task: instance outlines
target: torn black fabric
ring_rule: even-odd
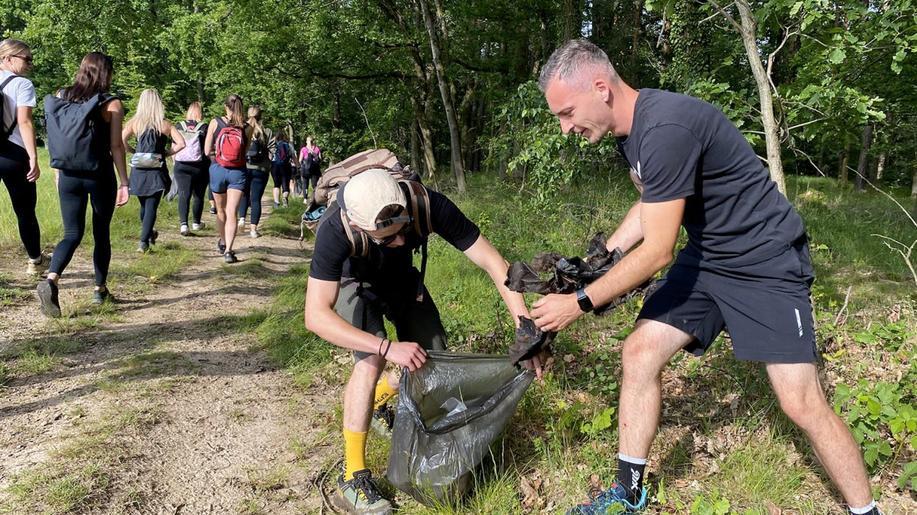
[[[619,248],[609,252],[605,246],[606,238],[604,233],[597,233],[589,243],[585,257],[565,257],[555,252],[537,254],[530,264],[523,262],[515,262],[510,266],[505,284],[510,290],[522,293],[526,292],[544,294],[556,293],[565,294],[572,293],[596,280],[621,261],[624,255]],[[642,294],[650,284],[649,280],[630,292],[614,299],[609,303],[595,308],[594,313],[598,315],[604,314],[636,295]]]
[[[540,353],[544,348],[552,343],[556,335],[556,332],[543,332],[535,325],[532,319],[520,315],[520,326],[516,329],[514,342],[509,349],[509,355],[511,363],[515,365],[523,361],[531,359]]]

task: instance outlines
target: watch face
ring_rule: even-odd
[[[582,311],[587,312],[593,310],[593,304],[584,290],[579,290],[576,292],[577,296],[577,301],[579,306]]]

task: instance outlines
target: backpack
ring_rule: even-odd
[[[274,163],[283,164],[288,162],[290,155],[287,142],[282,141],[278,141],[276,144],[276,149],[273,160]]]
[[[190,127],[187,121],[183,121],[176,125],[185,142],[185,147],[179,152],[172,157],[177,162],[200,162],[203,158],[202,146],[200,140],[202,123],[196,122]]]
[[[7,130],[3,125],[3,120],[5,117],[5,107],[6,103],[3,98],[5,95],[2,91],[10,81],[20,76],[14,74],[9,77],[0,84],[0,143],[4,143],[8,140],[18,123],[17,113],[14,111],[13,121],[10,127]]]
[[[254,137],[254,132],[251,143],[250,141],[249,147],[246,153],[246,161],[248,164],[257,165],[263,164],[267,159],[269,154],[268,151],[268,146],[264,139],[265,135],[264,133],[259,137]]]
[[[244,134],[242,128],[226,124],[222,118],[217,118],[217,126],[215,150],[215,159],[218,164],[224,167],[231,168],[241,168],[245,166],[246,162],[246,155],[243,149],[244,141]]]
[[[340,189],[353,177],[365,171],[373,169],[386,169],[398,183],[405,195],[407,213],[413,220],[412,230],[421,240],[421,267],[417,293],[417,302],[422,301],[424,296],[424,281],[427,258],[427,243],[429,235],[433,233],[428,192],[421,182],[419,175],[399,163],[395,154],[386,149],[371,149],[354,155],[329,167],[319,180],[316,186],[312,202],[306,213],[338,201],[337,196]],[[366,233],[352,227],[346,215],[346,209],[341,201],[340,214],[343,226],[351,248],[350,257],[368,257],[373,244]],[[315,223],[314,230],[316,234],[321,229],[322,219]]]
[[[52,168],[70,170],[97,171],[102,157],[97,140],[99,135],[98,126],[98,108],[115,97],[99,93],[82,102],[74,102],[52,95],[47,95],[44,100],[45,122],[47,133],[47,146],[50,156],[50,164]]]

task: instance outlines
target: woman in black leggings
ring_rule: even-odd
[[[154,229],[158,208],[163,195],[170,189],[171,182],[167,170],[165,158],[183,149],[185,145],[184,139],[176,128],[164,118],[164,108],[157,90],[151,88],[142,90],[135,115],[125,124],[122,135],[125,147],[133,153],[131,161],[130,193],[137,196],[140,203],[141,232],[138,252],[147,252],[156,241],[159,232]],[[137,144],[135,149],[130,147],[128,142],[131,137],[136,137]],[[171,137],[171,151],[165,150]]]
[[[196,231],[203,229],[204,224],[201,220],[203,209],[204,196],[209,182],[209,170],[210,162],[207,156],[203,154],[203,149],[207,126],[201,122],[202,118],[202,110],[200,102],[195,101],[188,108],[185,120],[178,123],[177,127],[185,142],[185,148],[173,156],[174,164],[173,175],[178,187],[178,210],[180,222],[180,235],[187,236],[191,230]],[[189,207],[191,207],[192,223],[189,231]],[[190,204],[193,196],[193,205]]]
[[[30,48],[23,42],[11,39],[0,41],[0,102],[4,102],[3,116],[0,122],[0,180],[6,185],[18,223],[19,235],[28,256],[27,274],[38,275],[48,266],[48,260],[41,253],[40,230],[35,211],[37,200],[36,182],[40,176],[32,117],[32,112],[36,102],[34,86],[26,77],[32,69],[32,56]]]
[[[37,290],[42,310],[47,316],[58,317],[61,313],[58,298],[58,283],[61,275],[71,259],[84,234],[87,204],[91,204],[94,243],[93,262],[95,273],[95,287],[93,303],[100,304],[112,298],[106,286],[111,256],[110,225],[115,206],[123,206],[128,200],[128,179],[126,171],[125,151],[121,137],[121,129],[124,113],[121,101],[107,93],[111,86],[113,70],[111,57],[94,51],[83,58],[73,84],[59,92],[59,97],[69,102],[84,103],[102,95],[99,105],[91,115],[96,128],[95,137],[90,146],[99,164],[97,170],[82,170],[60,169],[58,177],[58,186],[65,238],[55,247],[46,281],[40,281]]]

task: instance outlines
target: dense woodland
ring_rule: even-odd
[[[692,94],[717,104],[738,125],[781,184],[783,173],[836,177],[861,189],[870,186],[910,188],[917,196],[917,92],[915,3],[910,0],[851,1],[808,0],[722,1],[620,0],[95,0],[7,0],[0,5],[0,27],[4,36],[15,36],[32,44],[36,64],[33,77],[42,95],[68,82],[83,54],[98,49],[115,56],[116,90],[132,107],[144,86],[159,88],[172,115],[178,118],[189,101],[200,99],[216,113],[225,94],[235,92],[264,107],[273,126],[292,128],[298,141],[313,133],[333,159],[370,146],[390,146],[435,182],[445,179],[464,191],[466,174],[482,171],[525,179],[542,198],[580,174],[607,171],[614,154],[611,143],[593,148],[561,136],[534,82],[539,68],[557,45],[570,38],[587,37],[604,48],[625,80],[638,87],[654,87]]]

